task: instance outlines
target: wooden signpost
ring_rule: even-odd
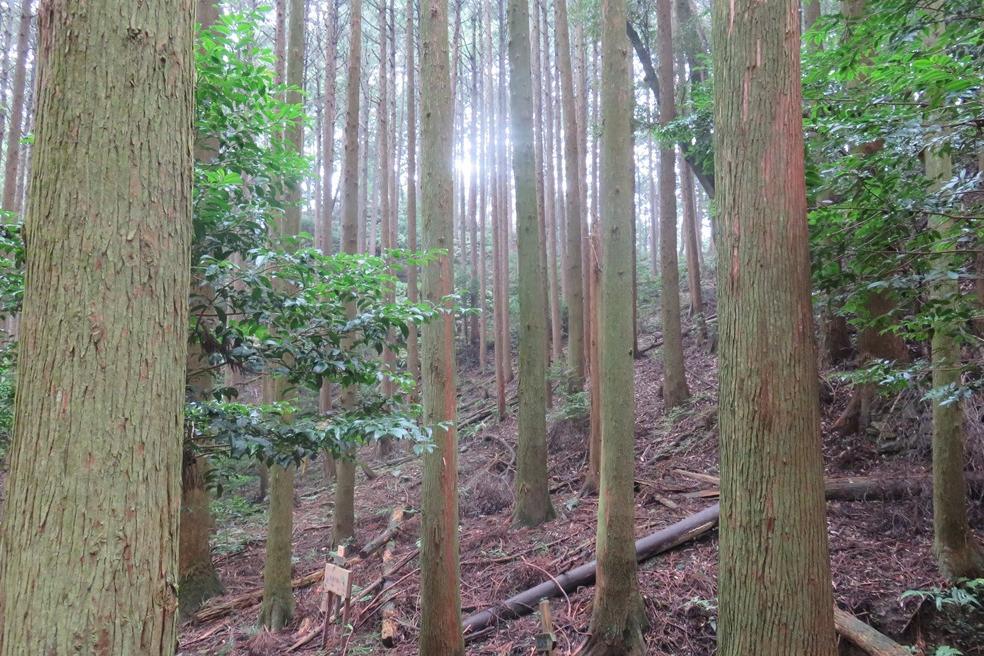
[[[322,635],[322,648],[324,649],[327,644],[332,617],[336,612],[336,607],[340,608],[340,622],[343,631],[348,622],[349,616],[352,587],[352,571],[331,563],[326,563],[322,585],[323,596],[321,609],[325,617]],[[344,547],[340,547],[338,553],[338,559],[344,563]]]
[[[535,647],[536,645],[536,653],[552,656],[556,645],[556,639],[552,631],[552,620],[550,604],[549,600],[545,598],[540,600],[539,607],[541,614],[541,633],[536,636]]]

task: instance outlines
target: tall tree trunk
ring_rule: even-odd
[[[581,206],[581,180],[579,176],[580,151],[578,143],[578,131],[574,93],[574,83],[571,60],[571,51],[566,0],[555,0],[555,42],[557,67],[560,79],[564,126],[564,158],[566,174],[566,250],[564,259],[568,316],[568,365],[570,372],[570,388],[578,390],[584,386],[585,376],[584,349],[584,328],[581,227],[583,210]]]
[[[589,655],[642,655],[645,650],[644,633],[648,625],[637,579],[634,540],[634,407],[632,296],[632,233],[634,188],[632,134],[633,92],[629,43],[625,33],[626,9],[625,0],[602,0],[602,104],[601,191],[603,195],[601,281],[599,298],[600,412],[602,448],[597,537],[597,579],[591,623],[591,633],[585,653]]]
[[[557,185],[555,175],[555,157],[553,91],[553,77],[549,43],[549,27],[546,15],[546,3],[537,0],[537,21],[542,42],[534,45],[542,51],[540,76],[543,86],[542,102],[543,128],[543,155],[545,167],[544,200],[544,217],[547,258],[548,296],[550,316],[552,363],[561,362],[563,348],[560,309],[561,300],[560,295],[557,246]]]
[[[648,165],[648,195],[650,215],[649,224],[650,265],[652,274],[655,278],[659,273],[659,199],[657,189],[656,159],[654,153],[653,138],[650,133],[647,137]]]
[[[390,60],[388,51],[390,43],[388,35],[388,0],[379,0],[379,44],[380,52],[379,95],[379,105],[377,125],[378,135],[378,175],[379,183],[377,192],[380,200],[380,244],[383,252],[393,248],[392,237],[393,232],[392,199],[390,186],[391,164],[390,140],[389,71]],[[385,458],[393,452],[393,441],[388,435],[378,439],[378,452],[380,457]],[[384,370],[389,371],[395,370],[396,358],[392,349],[386,348],[383,352]],[[384,375],[381,387],[383,396],[387,398],[391,397],[395,390],[392,378]]]
[[[663,387],[664,407],[668,410],[684,403],[690,396],[685,374],[680,308],[679,274],[677,254],[677,230],[675,180],[675,156],[673,145],[663,144],[660,148],[659,194],[660,198],[660,224],[661,326],[663,333],[662,355],[664,380]],[[673,72],[673,53],[671,0],[657,0],[656,6],[659,44],[659,105],[660,125],[665,126],[675,119]]]
[[[25,94],[32,19],[32,0],[21,0],[21,13],[18,25],[17,54],[14,71],[9,128],[7,135],[5,170],[3,190],[2,210],[18,213],[21,209],[17,192],[24,118]]]
[[[507,146],[507,141],[503,135],[498,142],[499,151],[498,188],[501,215],[500,228],[500,256],[502,260],[500,271],[503,302],[501,309],[501,327],[503,380],[505,384],[511,383],[513,379],[509,292],[510,288],[510,238],[512,231],[512,207],[509,178],[511,152]],[[501,74],[497,97],[498,112],[501,118],[499,126],[508,126],[510,121],[507,97],[508,87],[506,78],[507,64],[507,49],[505,0],[498,0],[499,20],[499,46],[498,61]]]
[[[275,631],[283,629],[293,617],[294,602],[291,582],[294,480],[295,476],[294,466],[273,465],[269,468],[270,488],[270,500],[264,572],[264,588],[259,620],[261,625]],[[286,73],[286,82],[292,89],[287,96],[287,102],[301,105],[304,80],[305,31],[305,0],[289,0]],[[288,190],[286,208],[278,232],[280,237],[294,237],[300,232],[302,190],[298,183]],[[298,117],[287,128],[284,134],[290,148],[299,155],[303,156],[304,138],[303,121]],[[287,400],[287,382],[281,379],[267,378],[264,384],[264,396],[267,401]]]
[[[470,258],[471,274],[469,282],[470,304],[472,308],[478,307],[479,283],[478,221],[479,203],[479,178],[483,172],[480,167],[479,143],[481,136],[481,124],[478,118],[481,102],[481,96],[479,91],[478,40],[478,19],[473,19],[475,25],[472,46],[472,73],[470,159],[472,163],[470,175],[470,192],[468,210],[468,219],[471,245]],[[480,350],[482,346],[479,327],[479,316],[473,313],[469,321],[471,346]]]
[[[967,578],[972,579],[984,576],[984,554],[969,526],[967,507],[967,484],[964,471],[965,455],[964,405],[961,399],[950,400],[937,397],[932,402],[932,426],[934,550],[941,574],[952,579]],[[961,346],[958,338],[960,327],[939,321],[934,327],[931,348],[933,388],[942,394],[949,388],[952,395],[961,385]],[[930,215],[930,227],[941,235],[935,267],[940,275],[932,290],[933,299],[944,304],[954,301],[961,293],[958,282],[946,274],[960,266],[953,254],[946,252],[952,249],[954,230],[953,219],[939,215]],[[930,148],[924,154],[926,177],[937,189],[949,181],[954,171],[949,152]]]
[[[696,325],[699,337],[702,341],[707,338],[707,333],[704,315],[701,285],[700,256],[700,246],[698,236],[693,176],[681,153],[680,159],[681,183],[681,193],[683,201],[684,226],[690,307],[690,314]]]
[[[181,510],[179,538],[179,599],[181,615],[186,616],[198,608],[205,600],[224,592],[211,558],[210,541],[213,524],[210,508],[210,499],[206,486],[209,465],[206,456],[195,454],[186,436],[183,453]],[[189,342],[186,363],[186,381],[188,396],[195,401],[205,400],[215,384],[215,377],[199,340],[193,338]],[[201,285],[201,281],[193,271],[189,302],[193,321],[203,321],[202,315],[211,304],[214,295],[209,287]],[[218,20],[219,8],[213,0],[199,0],[197,4],[197,22],[201,30],[208,30]],[[205,162],[214,158],[216,143],[200,142],[196,139],[194,154],[195,162]]]
[[[414,253],[417,249],[417,182],[416,158],[417,140],[416,111],[417,103],[415,77],[416,72],[415,57],[416,42],[414,25],[415,15],[414,0],[407,0],[406,15],[407,26],[406,43],[406,87],[407,145],[407,248]],[[408,335],[407,358],[408,367],[416,382],[420,380],[420,365],[418,331],[416,325],[411,325]],[[418,302],[418,267],[412,264],[408,271],[408,297],[411,302]]]
[[[588,338],[589,348],[590,396],[588,458],[587,472],[582,487],[582,493],[596,493],[600,488],[600,477],[602,450],[601,423],[601,399],[600,332],[599,299],[601,280],[601,245],[600,236],[601,224],[592,225],[591,239],[588,244],[591,256],[589,260],[590,266],[589,288],[587,296],[589,300],[590,318]]]
[[[346,100],[347,105],[343,183],[343,203],[342,248],[345,253],[354,254],[360,252],[359,216],[360,208],[360,128],[360,93],[362,46],[362,0],[351,0],[349,9],[350,31]],[[350,451],[336,461],[335,505],[332,536],[333,546],[337,546],[354,536],[354,504],[355,470],[354,453]],[[344,409],[353,409],[356,402],[356,390],[352,385],[341,389],[340,402]],[[351,319],[356,316],[356,307],[350,303],[346,312]]]
[[[317,245],[326,255],[334,252],[333,221],[335,198],[332,188],[335,154],[335,124],[337,116],[336,98],[337,42],[339,37],[338,22],[338,9],[336,0],[330,0],[326,9],[325,32],[326,36],[325,57],[325,80],[321,132],[322,167],[320,212],[318,216]],[[333,403],[331,382],[324,382],[319,393],[319,411],[323,416],[330,413]],[[328,453],[324,453],[324,469],[326,480],[333,480],[335,476],[335,459]]]
[[[42,57],[33,170],[26,222],[26,283],[22,321],[26,329],[19,345],[18,388],[0,547],[0,655],[87,653],[166,655],[174,652],[184,383],[190,277],[194,5],[173,0],[137,3],[121,14],[117,1],[48,4],[38,50]]]
[[[422,359],[424,423],[433,428],[434,449],[424,457],[421,529],[421,619],[419,650],[421,654],[465,655],[460,609],[458,526],[456,404],[453,319],[449,314],[422,327]],[[445,249],[449,252],[424,268],[424,297],[437,305],[454,290],[451,249],[453,238],[453,210],[451,158],[453,145],[453,101],[449,92],[447,0],[431,0],[420,12],[421,44],[421,87],[428,92],[421,95],[421,173],[423,236],[425,249]]]
[[[333,230],[334,198],[332,187],[332,176],[334,168],[335,150],[334,132],[337,112],[336,105],[337,43],[339,37],[337,25],[338,17],[338,8],[335,0],[329,0],[326,11],[325,28],[326,37],[325,56],[325,85],[323,103],[322,128],[322,162],[323,170],[321,208],[318,234],[320,238],[316,245],[326,254],[334,253]]]
[[[547,465],[545,375],[546,328],[543,301],[543,281],[540,257],[540,227],[536,189],[534,117],[529,5],[527,0],[510,0],[508,17],[510,94],[512,120],[510,134],[514,150],[513,164],[518,241],[520,323],[519,346],[519,425],[513,520],[521,526],[536,526],[552,519],[555,515],[550,499]]]
[[[798,3],[793,0],[763,4],[753,0],[737,0],[736,4],[718,3],[714,6],[715,136],[715,173],[722,231],[722,265],[719,269],[721,502],[718,645],[721,656],[756,654],[763,656],[832,656],[836,653],[825,510],[818,387],[811,302],[799,56],[800,50]]]
[[[506,292],[503,288],[501,270],[503,259],[501,254],[502,248],[501,232],[502,214],[502,196],[500,192],[500,171],[503,165],[500,148],[502,117],[495,99],[496,95],[491,73],[487,76],[485,105],[491,122],[489,136],[490,163],[489,190],[491,201],[492,260],[494,349],[496,392],[498,417],[501,422],[506,417],[506,403],[505,392],[506,382],[505,363],[507,346],[503,328],[504,305],[506,301]],[[495,55],[492,38],[491,2],[487,2],[482,4],[485,27],[485,48],[491,64]],[[503,74],[500,67],[500,79]]]

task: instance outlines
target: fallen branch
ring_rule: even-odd
[[[907,648],[895,642],[889,638],[845,611],[835,607],[834,612],[834,620],[836,632],[844,637],[849,641],[872,656],[912,656],[912,652]]]
[[[535,610],[540,599],[553,597],[572,592],[578,588],[594,585],[597,561],[593,560],[541,584],[514,596],[499,605],[472,615],[465,619],[463,625],[467,638],[471,639],[474,634],[492,625],[501,619],[511,619],[531,613]],[[636,558],[640,562],[687,542],[711,530],[718,523],[719,507],[715,505],[672,525],[636,541]]]
[[[262,601],[263,589],[259,588],[209,605],[201,609],[192,616],[195,622],[208,622],[225,616],[236,610],[252,606]],[[324,572],[323,567],[315,571],[292,580],[292,589],[299,589],[311,586],[323,580]]]

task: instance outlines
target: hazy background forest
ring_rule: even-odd
[[[0,654],[552,654],[984,656],[984,14],[979,0],[224,0],[0,0],[0,165],[3,171],[0,280]],[[348,603],[329,596],[338,576],[347,588]]]

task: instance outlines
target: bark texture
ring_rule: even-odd
[[[547,465],[546,414],[546,334],[543,272],[540,265],[540,233],[535,171],[530,26],[528,0],[509,0],[509,62],[512,121],[510,133],[514,150],[513,165],[518,242],[520,326],[519,339],[519,403],[517,464],[513,518],[521,526],[536,526],[553,518],[555,513],[550,501]]]
[[[460,612],[457,470],[456,397],[453,317],[448,314],[422,327],[421,340],[424,423],[433,428],[434,449],[425,456],[421,500],[421,619],[419,650],[421,654],[465,655]],[[428,91],[421,96],[421,173],[423,238],[425,249],[445,249],[447,253],[426,266],[423,273],[423,298],[437,304],[453,291],[452,249],[453,245],[452,151],[453,145],[453,114],[448,55],[447,0],[429,0],[421,5],[420,19],[421,51],[421,86]]]
[[[715,140],[717,193],[723,234],[719,268],[721,505],[718,645],[721,656],[833,656],[836,652],[826,528],[817,376],[812,319],[801,108],[798,3],[792,0],[770,3],[740,0],[734,4],[718,3],[714,6]]]
[[[602,444],[597,536],[597,580],[591,624],[591,636],[585,653],[591,656],[644,654],[645,648],[644,633],[648,625],[636,575],[634,479],[634,445],[633,315],[632,311],[634,192],[632,117],[633,107],[629,43],[625,32],[626,8],[624,0],[603,0],[601,99],[602,121],[600,178],[602,236],[601,285],[599,297],[600,423]]]
[[[0,556],[0,654],[172,654],[174,649],[184,387],[191,231],[194,4],[186,0],[164,0],[135,4],[124,14],[109,0],[80,3],[63,1],[47,2],[41,15],[38,114],[26,238],[26,285],[19,356],[19,380]]]

